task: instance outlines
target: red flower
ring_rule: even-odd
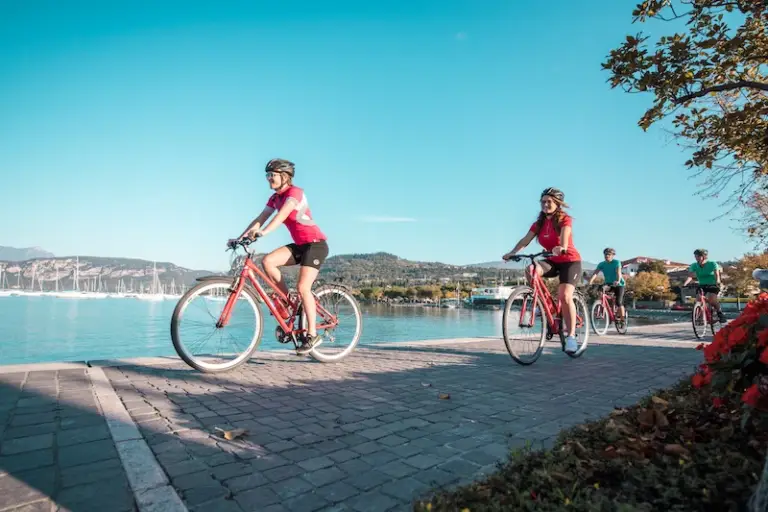
[[[714,397],[713,400],[713,406],[717,408],[719,408],[723,406],[724,405],[724,401],[722,398],[718,397]]]
[[[714,341],[708,345],[703,349],[705,360],[708,362],[714,362],[719,360],[721,351],[720,348],[720,344]]]
[[[742,394],[741,400],[745,403],[753,407],[756,406],[761,396],[757,384],[753,384]]]
[[[748,340],[748,336],[749,332],[746,328],[741,326],[737,326],[729,333],[728,337],[728,341],[731,346],[735,345],[742,344]]]
[[[699,374],[695,374],[692,378],[692,385],[696,388],[700,388],[702,387],[704,383],[704,379],[703,375]]]
[[[703,350],[704,346],[705,347],[704,343],[700,343],[696,348],[696,350]]]
[[[760,347],[764,347],[768,346],[768,329],[762,329],[758,334],[758,341],[757,346]]]

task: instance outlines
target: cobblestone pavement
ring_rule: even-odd
[[[85,368],[55,371],[32,371],[0,374],[0,510],[15,510],[28,512],[73,511],[102,511],[119,512],[136,510],[133,494]]]
[[[397,344],[361,348],[340,364],[325,364],[283,353],[262,353],[241,369],[221,375],[203,375],[178,362],[152,364],[148,361],[103,369],[119,399],[108,405],[94,388],[99,367],[35,371],[35,366],[0,368],[0,511],[147,511],[184,509],[156,503],[142,493],[142,470],[131,466],[137,459],[113,440],[134,428],[120,423],[119,407],[127,423],[134,421],[152,451],[145,454],[171,484],[190,511],[220,511],[409,510],[413,499],[437,487],[465,483],[493,470],[512,448],[528,442],[547,447],[562,428],[607,414],[615,406],[632,404],[652,390],[673,384],[701,360],[688,325],[639,328],[624,336],[591,337],[590,348],[581,359],[571,360],[554,343],[532,367],[520,367],[509,358],[501,340]],[[216,429],[247,429],[245,437],[227,442]],[[133,491],[120,457],[125,459]]]
[[[636,329],[626,336],[591,337],[591,346],[583,357],[574,361],[558,350],[548,350],[534,366],[520,367],[509,358],[500,339],[469,343],[391,345],[360,349],[340,364],[324,364],[287,354],[261,354],[243,368],[221,375],[203,375],[181,364],[158,366],[134,365],[106,368],[105,372],[186,506],[193,511],[220,511],[409,510],[413,499],[432,488],[468,482],[494,469],[511,448],[528,442],[548,446],[562,428],[607,414],[615,406],[632,404],[652,390],[673,384],[700,361],[689,326]],[[244,438],[226,442],[215,429],[248,429]]]

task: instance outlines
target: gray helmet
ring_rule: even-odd
[[[604,255],[613,254],[615,255],[615,250],[612,248],[608,247],[603,250],[603,253]]]
[[[699,248],[694,251],[694,256],[707,256],[708,254],[708,250]]]
[[[287,160],[283,159],[271,159],[267,164],[265,168],[265,172],[281,172],[286,173],[293,177],[295,174],[295,164]]]
[[[553,197],[556,201],[560,203],[564,203],[564,193],[558,189],[553,187],[549,187],[544,190],[541,194],[540,198],[547,196]]]

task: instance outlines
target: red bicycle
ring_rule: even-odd
[[[707,300],[702,287],[697,287],[697,297],[692,312],[692,321],[693,329],[697,339],[702,339],[706,332],[708,325],[713,337],[717,330],[715,324],[719,324],[719,320],[715,314],[711,305]]]
[[[247,239],[231,243],[229,249],[235,254],[238,247],[244,248],[246,253],[241,269],[235,277],[211,276],[198,278],[199,283],[185,293],[176,305],[171,322],[171,334],[175,350],[188,365],[202,372],[213,373],[233,369],[249,359],[260,343],[263,329],[262,311],[258,303],[263,303],[277,322],[275,336],[279,343],[292,343],[298,349],[299,337],[306,335],[306,320],[300,296],[294,292],[287,297],[275,284],[252,260],[253,253],[246,247],[255,241]],[[308,353],[319,362],[334,362],[343,359],[354,349],[362,334],[362,315],[356,299],[341,285],[322,285],[313,292],[317,305],[317,332],[323,336],[322,344]],[[274,291],[269,296],[256,278],[260,278]],[[349,340],[349,344],[342,348],[336,341],[341,338]],[[210,340],[214,341],[214,350],[203,348]],[[342,314],[350,318],[342,321]]]
[[[551,256],[547,251],[534,254],[516,255],[511,260],[519,261],[524,258],[532,260],[528,267],[528,284],[516,287],[507,299],[503,313],[502,328],[505,344],[510,355],[520,365],[529,365],[535,362],[541,354],[546,340],[551,340],[554,335],[559,335],[562,351],[565,352],[565,343],[568,326],[564,323],[560,302],[554,300],[542,278],[535,270],[535,258]],[[573,299],[576,306],[576,337],[580,348],[574,353],[568,355],[574,358],[580,357],[587,348],[589,334],[587,304],[579,290],[574,293]],[[526,343],[525,334],[532,334],[530,339],[534,347],[533,353],[528,357],[521,356],[521,348]],[[544,325],[546,317],[546,330]]]
[[[605,335],[607,331],[609,324],[613,323],[616,329],[619,334],[626,334],[627,328],[628,315],[625,307],[624,318],[618,318],[618,306],[616,303],[615,295],[610,291],[606,291],[612,287],[599,283],[598,288],[599,299],[594,302],[591,309],[591,323],[593,331],[598,335]]]

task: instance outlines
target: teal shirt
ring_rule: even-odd
[[[606,284],[615,283],[619,278],[621,266],[621,262],[615,258],[611,262],[603,261],[597,265],[597,270],[601,271],[604,277]],[[625,286],[625,281],[622,276],[617,286]]]
[[[699,285],[717,285],[716,271],[721,269],[720,265],[716,262],[709,260],[702,266],[698,264],[698,261],[691,264],[688,271],[695,274]]]

